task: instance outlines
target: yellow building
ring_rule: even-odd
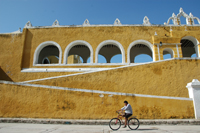
[[[185,86],[195,78],[200,79],[199,53],[200,27],[200,19],[190,14],[186,14],[181,7],[177,15],[173,14],[164,25],[154,25],[150,23],[148,17],[144,17],[143,24],[139,25],[123,25],[118,18],[112,25],[91,25],[87,19],[84,21],[83,25],[70,26],[62,25],[56,20],[52,26],[45,26],[41,27],[33,26],[30,21],[24,27],[23,32],[19,31],[5,34],[0,34],[0,81],[0,117],[20,117],[43,118],[91,119],[108,119],[116,115],[114,111],[123,106],[123,101],[127,99],[132,106],[134,114],[141,118],[155,119],[166,118],[194,118],[194,112],[192,100],[188,95],[188,91]],[[145,54],[151,57],[152,61],[144,63],[135,63],[135,58],[140,54]],[[115,55],[120,55],[120,63],[114,63],[110,61]],[[99,62],[99,54],[106,59],[106,63]],[[185,25],[181,24],[180,17],[185,17],[186,21]],[[167,54],[171,55],[171,59],[164,60],[163,56]]]

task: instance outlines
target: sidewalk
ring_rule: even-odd
[[[143,133],[199,133],[200,131],[199,125],[140,125],[140,127],[136,130],[131,130],[127,127],[128,128],[122,128],[122,126],[119,130],[115,131],[112,131],[108,125],[76,125],[56,124],[39,124],[19,123],[0,123],[0,133],[136,133],[134,132]]]
[[[108,125],[108,124],[110,120],[84,120],[66,119],[44,119],[26,118],[0,118],[0,123],[27,123],[44,124],[66,124],[83,125]],[[196,120],[197,119],[140,119],[140,125],[174,125],[200,125],[200,119]]]

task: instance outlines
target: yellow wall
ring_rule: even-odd
[[[76,88],[95,90],[107,91],[116,92],[121,92],[139,94],[145,94],[154,95],[167,96],[184,97],[188,97],[188,91],[186,87],[185,88],[186,84],[192,81],[192,79],[200,79],[200,73],[199,68],[200,60],[191,59],[185,60],[174,60],[166,61],[135,66],[131,66],[123,68],[105,71],[97,72],[86,74],[77,75],[73,76],[41,81],[33,82],[34,84],[53,85],[65,87]]]
[[[76,58],[75,55],[70,55],[69,57],[68,55],[67,64],[80,64],[84,62],[81,62],[80,56],[76,55],[78,56]]]
[[[194,114],[192,101],[165,99],[149,98],[113,95],[113,96],[104,95],[104,97],[100,97],[99,94],[91,93],[77,92],[62,90],[50,89],[35,87],[22,86],[14,85],[0,84],[0,117],[4,117],[41,118],[50,118],[73,119],[109,119],[118,115],[114,112],[124,106],[123,101],[127,99],[132,106],[134,115],[141,119],[151,119],[174,118],[194,118]]]
[[[33,66],[33,56],[38,45],[46,41],[53,41],[59,44],[62,49],[62,62],[63,64],[64,50],[71,42],[78,40],[84,40],[91,44],[94,51],[93,63],[95,60],[95,50],[100,43],[106,40],[113,40],[117,41],[123,45],[127,63],[127,49],[131,42],[138,40],[144,40],[148,41],[152,44],[163,43],[179,43],[184,36],[192,36],[198,40],[200,40],[199,32],[200,26],[193,26],[187,27],[187,31],[185,31],[185,26],[172,27],[172,32],[170,32],[170,27],[160,26],[116,26],[114,27],[80,27],[44,28],[24,29],[22,34],[14,34],[0,35],[0,79],[13,81],[17,82],[56,76],[73,74],[78,72],[49,72],[27,73],[20,72],[24,68],[100,68],[105,68],[118,67],[122,65],[106,65],[108,66],[96,65],[70,66],[69,65],[51,66]],[[23,117],[68,118],[89,118],[93,119],[100,118],[106,119],[115,116],[114,110],[123,105],[123,100],[128,100],[134,108],[135,114],[140,118],[187,118],[194,117],[192,101],[187,101],[163,99],[122,96],[116,96],[110,97],[106,95],[102,99],[98,94],[82,93],[49,89],[0,84],[0,117]],[[162,96],[188,97],[188,91],[185,85],[193,79],[200,79],[200,75],[199,66],[200,60],[194,59],[183,60],[180,59],[176,60],[152,63],[144,65],[134,66],[111,70],[54,79],[34,82],[32,83],[37,84],[85,89],[127,93],[155,95]],[[161,61],[163,58],[162,53],[165,48],[172,48],[175,53],[174,57],[177,57],[176,45],[163,45],[160,49]],[[154,45],[155,55],[155,60],[159,59],[157,45]],[[179,51],[180,57],[182,57],[181,48],[179,44]],[[157,32],[158,36],[154,36],[155,32]],[[89,114],[87,108],[91,109]],[[92,107],[90,103],[92,101]]]
[[[56,28],[52,28],[30,29],[24,29],[23,35],[24,34],[26,38],[24,45],[27,50],[27,53],[24,52],[23,58],[25,58],[23,62],[22,67],[26,68],[29,67],[33,67],[33,57],[35,50],[39,44],[40,44],[46,41],[53,41],[57,43],[61,46],[63,55],[61,56],[64,57],[64,51],[68,44],[69,44],[74,41],[79,40],[83,40],[87,42],[92,45],[94,52],[93,62],[95,62],[95,51],[98,45],[102,42],[106,40],[115,40],[122,44],[126,53],[129,45],[134,41],[139,40],[144,40],[148,41],[152,44],[156,43],[160,43],[160,41],[163,43],[180,43],[181,39],[186,36],[192,36],[198,40],[200,40],[200,36],[198,34],[200,30],[200,27],[194,26],[196,27],[188,27],[186,32],[185,30],[185,26],[172,27],[172,30],[173,36],[170,36],[170,27],[160,26],[122,26],[118,27],[74,27]],[[177,46],[173,45],[175,46],[168,46],[173,49]],[[154,36],[155,32],[157,32],[158,36]],[[158,54],[155,59],[158,60]],[[126,63],[127,61],[127,53],[126,55]],[[157,47],[157,45],[154,46]],[[40,37],[43,36],[42,38]]]
[[[118,27],[117,26],[113,27],[67,27],[57,28],[59,27],[51,28],[42,28],[28,29],[24,29],[22,34],[0,34],[0,47],[1,51],[0,58],[0,65],[3,71],[14,81],[24,81],[28,80],[41,78],[51,76],[62,75],[66,75],[67,73],[50,73],[47,75],[43,73],[36,74],[30,73],[22,73],[20,72],[22,68],[68,68],[77,67],[75,68],[86,67],[118,67],[116,66],[55,66],[33,66],[33,56],[36,49],[38,45],[46,41],[54,41],[60,45],[62,49],[62,61],[64,58],[64,51],[68,44],[76,40],[82,40],[86,41],[92,45],[94,52],[94,56],[93,58],[95,63],[95,51],[98,45],[102,42],[106,40],[115,40],[122,44],[126,53],[126,63],[127,61],[127,50],[129,45],[134,41],[142,39],[148,41],[152,44],[160,43],[161,40],[164,43],[180,43],[181,38],[185,36],[192,36],[198,40],[200,40],[199,32],[200,28],[199,26],[191,26],[187,27],[187,31],[185,31],[185,26],[172,27],[172,36],[170,36],[170,27],[162,26],[122,26]],[[162,60],[162,49],[165,47],[169,47],[173,49],[175,53],[175,57],[177,57],[177,51],[175,45],[165,46],[163,45],[160,49],[160,57]],[[155,60],[159,60],[158,56],[157,45],[154,45],[155,55],[156,55]],[[181,58],[182,56],[181,48],[179,44],[179,54]],[[158,36],[154,36],[155,32],[157,32]],[[68,73],[70,74],[73,72]]]

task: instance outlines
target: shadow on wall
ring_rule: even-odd
[[[0,66],[0,80],[13,81],[1,68]]]
[[[25,44],[23,44],[24,46],[23,53],[22,62],[22,66],[20,67],[25,68],[26,68],[30,66],[31,62],[30,63],[31,55],[31,51],[32,41],[33,35],[28,29],[24,29],[27,31],[25,32],[26,34]]]

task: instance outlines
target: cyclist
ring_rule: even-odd
[[[117,111],[125,111],[125,114],[121,116],[125,117],[125,124],[123,128],[126,128],[128,118],[132,115],[132,108],[130,104],[129,105],[127,101],[124,101],[124,104],[125,106],[121,108],[122,109]]]

